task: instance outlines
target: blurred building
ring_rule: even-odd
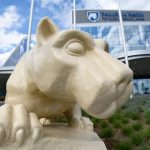
[[[134,72],[134,94],[150,94],[150,37],[150,11],[122,11],[122,15],[125,35],[126,47],[128,52],[128,56],[129,66]],[[100,38],[105,39],[109,44],[109,51],[112,56],[118,59],[123,62],[125,62],[125,58],[122,38],[120,25],[118,11],[116,10],[76,10],[76,15],[75,23],[76,29],[84,31],[89,33],[94,39]],[[6,88],[6,82],[8,78],[21,56],[26,52],[27,48],[27,37],[24,37],[17,46],[17,47],[13,49],[10,55],[3,64],[0,69],[0,96],[5,96]],[[32,40],[30,45],[35,45],[35,40]],[[73,12],[72,14],[72,26],[74,23]]]

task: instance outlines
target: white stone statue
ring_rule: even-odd
[[[37,42],[36,46],[22,57],[10,77],[7,83],[7,93],[4,105],[0,109],[0,148],[5,149],[16,149],[12,145],[16,145],[20,149],[38,149],[49,150],[61,149],[65,150],[69,149],[73,150],[78,149],[91,149],[95,150],[99,149],[103,150],[106,149],[102,141],[99,144],[98,148],[95,141],[100,140],[93,131],[93,124],[87,117],[82,117],[80,107],[89,114],[97,118],[104,119],[109,117],[119,108],[124,104],[130,95],[132,90],[132,79],[133,73],[128,67],[108,54],[108,44],[103,40],[93,40],[89,34],[87,33],[76,30],[72,30],[58,31],[57,27],[49,18],[45,17],[40,22],[38,26],[36,36]],[[68,119],[68,124],[71,126],[59,126],[52,123],[53,118],[63,113]],[[46,135],[48,148],[45,143],[39,144]],[[84,147],[82,144],[82,140],[86,143]],[[43,128],[43,125],[49,125]],[[69,144],[75,146],[69,147]],[[74,141],[78,141],[76,145]],[[65,139],[67,144],[65,146]],[[63,145],[61,148],[58,146]]]

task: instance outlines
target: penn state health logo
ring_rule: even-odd
[[[100,17],[100,15],[99,11],[87,11],[87,17],[89,21],[93,22],[97,22]]]

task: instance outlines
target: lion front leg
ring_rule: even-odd
[[[93,124],[89,118],[87,117],[83,117],[81,111],[81,110],[78,104],[76,104],[73,108],[65,112],[65,114],[69,121],[69,125],[74,128],[87,131],[93,131]]]

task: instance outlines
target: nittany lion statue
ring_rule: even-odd
[[[63,113],[68,119],[68,124],[74,128],[78,128],[81,130],[86,130],[91,131],[93,127],[92,123],[87,117],[82,117],[80,108],[87,112],[89,114],[97,118],[104,119],[110,116],[126,102],[132,91],[132,82],[133,73],[126,65],[112,57],[106,52],[108,45],[104,40],[93,40],[88,33],[77,30],[70,29],[62,31],[58,31],[57,27],[49,18],[45,17],[40,22],[38,26],[36,36],[37,44],[33,49],[24,54],[24,55],[20,60],[10,77],[7,83],[7,91],[5,103],[0,109],[0,143],[2,144],[10,140],[19,144],[23,144],[30,134],[34,142],[38,141],[42,135],[42,125],[40,121],[41,118],[48,118],[43,121],[45,124],[50,123],[48,120],[56,117]]]

